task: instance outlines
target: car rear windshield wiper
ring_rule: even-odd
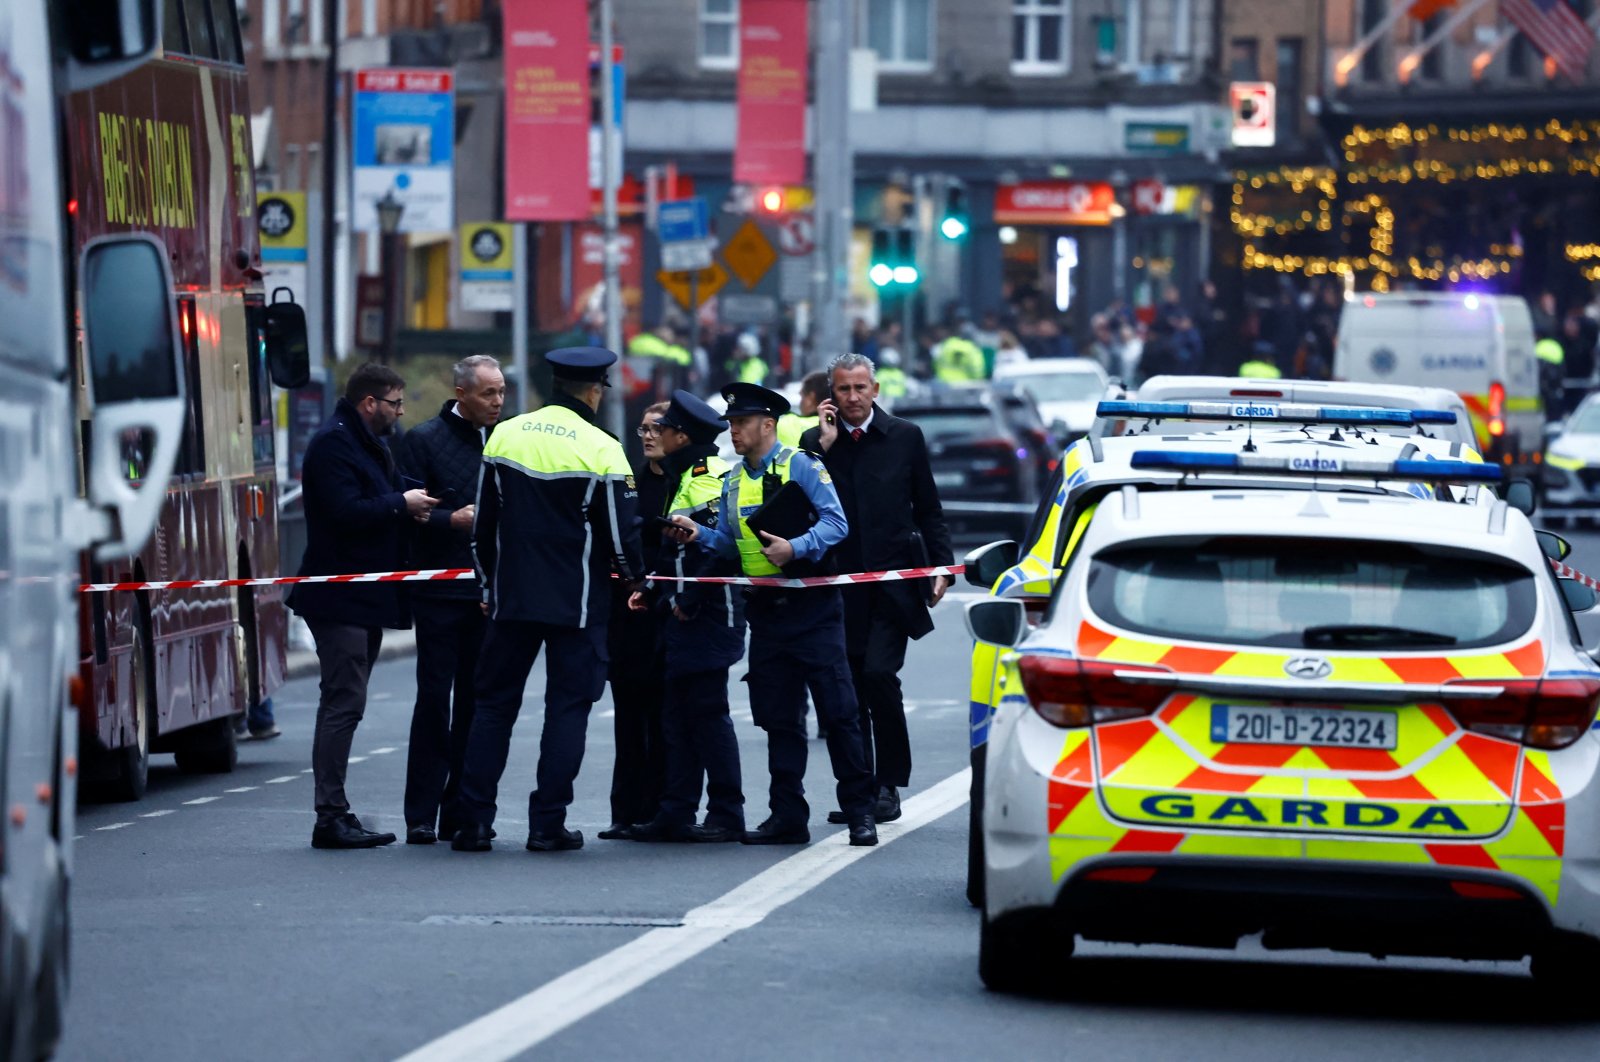
[[[1392,626],[1365,624],[1331,624],[1308,627],[1303,632],[1304,644],[1308,647],[1328,646],[1397,645],[1417,645],[1440,646],[1454,645],[1459,641],[1456,637],[1438,632]]]

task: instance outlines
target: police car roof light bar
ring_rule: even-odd
[[[1455,424],[1458,418],[1453,411],[1326,407],[1303,404],[1280,404],[1256,402],[1165,402],[1103,401],[1097,405],[1097,416],[1104,418],[1152,419],[1165,418],[1238,422],[1261,420],[1313,424],[1361,425],[1365,424],[1407,426],[1426,424]]]
[[[1148,450],[1135,452],[1129,460],[1133,469],[1155,469],[1189,472],[1271,473],[1320,477],[1347,477],[1401,481],[1487,483],[1501,481],[1501,468],[1491,464],[1446,460],[1400,459],[1392,460],[1350,459],[1325,453],[1289,457],[1209,452]]]

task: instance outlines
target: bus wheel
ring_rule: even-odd
[[[175,761],[179,769],[187,773],[232,773],[237,763],[237,746],[233,715],[230,714],[186,729],[176,735]]]
[[[112,776],[95,787],[95,795],[104,800],[116,802],[128,802],[141,800],[147,790],[152,717],[155,706],[148,655],[142,626],[135,625],[131,655],[134,722],[135,737],[133,742],[112,753]]]

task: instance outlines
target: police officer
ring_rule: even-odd
[[[730,586],[659,581],[655,595],[637,591],[629,600],[630,609],[658,608],[668,613],[665,631],[665,695],[661,722],[666,750],[666,780],[658,814],[651,822],[632,827],[626,836],[637,841],[727,842],[744,838],[744,804],[737,739],[729,713],[727,687],[729,669],[744,653],[743,595]],[[718,456],[716,440],[724,425],[714,409],[687,391],[678,390],[659,421],[662,466],[667,478],[667,496],[657,516],[683,516],[703,526],[718,525],[727,463]],[[738,574],[735,566],[700,550],[669,541],[661,569],[669,576]],[[694,825],[704,777],[708,802],[704,825]]]
[[[807,750],[804,715],[807,688],[827,729],[827,743],[840,807],[846,815],[851,846],[876,845],[874,783],[865,763],[855,696],[845,652],[841,598],[836,588],[756,588],[747,595],[746,614],[750,629],[749,684],[754,722],[768,733],[770,817],[743,838],[746,844],[807,844],[809,811],[803,789]],[[817,573],[826,552],[844,538],[849,528],[827,472],[816,459],[781,445],[776,438],[776,421],[790,406],[782,395],[754,384],[736,383],[723,388],[734,448],[745,460],[725,478],[721,506],[724,517],[716,527],[703,527],[685,516],[673,516],[673,536],[682,542],[697,541],[708,551],[738,560],[746,576]],[[745,521],[790,480],[801,488],[819,517],[815,527],[789,540],[763,531],[758,540]]]
[[[777,438],[784,445],[791,448],[799,448],[801,436],[808,430],[818,425],[819,419],[817,407],[829,397],[829,381],[826,373],[818,371],[809,374],[801,381],[799,410],[786,413],[777,421]]]
[[[468,740],[455,820],[460,826],[451,846],[458,851],[489,851],[498,788],[528,674],[542,646],[548,645],[545,714],[535,788],[529,795],[529,851],[546,851],[582,848],[582,834],[563,825],[583,755],[588,712],[604,690],[608,658],[606,633],[613,568],[625,581],[635,582],[642,572],[634,480],[620,443],[596,425],[596,413],[616,355],[601,348],[565,348],[548,353],[555,391],[547,406],[503,423],[485,445],[472,544],[489,620],[475,683],[477,708]]]

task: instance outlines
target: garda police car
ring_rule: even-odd
[[[1600,958],[1600,738],[1590,731],[1600,696],[1600,668],[1580,647],[1571,612],[1596,604],[1592,590],[1556,579],[1527,517],[1506,504],[1446,505],[1385,492],[1228,486],[1218,478],[1250,479],[1275,458],[1259,454],[1149,447],[1131,456],[1130,467],[1213,477],[1199,490],[1149,491],[1126,485],[1103,497],[1087,521],[1040,624],[1030,631],[1021,600],[992,599],[968,606],[968,627],[980,642],[1003,647],[998,707],[989,726],[983,825],[985,882],[979,972],[992,989],[1037,986],[1082,939],[1229,947],[1258,932],[1267,948],[1314,947],[1361,952],[1534,960],[1535,975],[1568,975]],[[1332,456],[1304,476],[1476,484],[1499,476],[1483,463]]]
[[[1042,613],[1060,568],[1065,564],[1101,498],[1125,485],[1166,489],[1206,485],[1207,472],[1131,467],[1132,455],[1155,446],[1203,446],[1250,452],[1262,461],[1281,460],[1277,467],[1257,467],[1258,476],[1246,481],[1231,473],[1224,480],[1235,488],[1253,483],[1281,484],[1295,461],[1326,462],[1338,456],[1476,460],[1476,453],[1423,433],[1436,425],[1450,426],[1449,413],[1429,410],[1375,410],[1250,402],[1249,427],[1233,430],[1241,418],[1241,403],[1140,403],[1102,402],[1100,415],[1146,426],[1150,435],[1082,438],[1066,450],[1049,493],[1038,509],[1021,548],[1015,542],[1001,541],[978,548],[964,558],[966,581],[997,596],[1020,598],[1035,615]],[[970,742],[973,777],[969,827],[967,897],[976,906],[982,899],[982,832],[980,828],[988,726],[1000,694],[996,681],[999,652],[979,641],[972,654],[970,698]],[[1403,493],[1429,499],[1432,487],[1417,481],[1372,482],[1337,481],[1342,490],[1381,494]],[[1448,486],[1449,498],[1483,504],[1495,501],[1490,491],[1470,484]],[[1409,426],[1412,435],[1376,434]]]

